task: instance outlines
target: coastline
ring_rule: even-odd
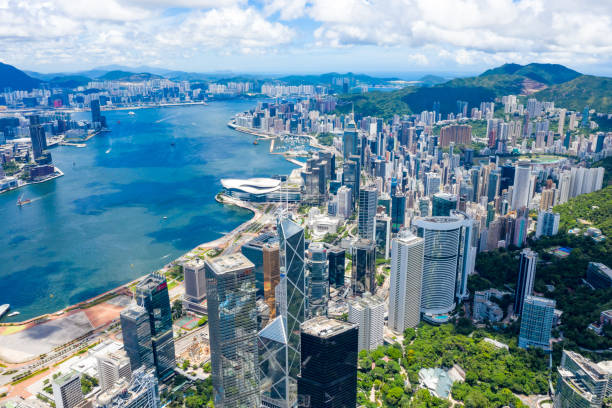
[[[29,181],[21,183],[20,185],[18,181],[18,185],[16,187],[10,188],[3,190],[0,191],[0,194],[6,193],[12,191],[17,190],[21,188],[29,185],[38,184],[44,183],[58,178],[64,176],[64,174],[59,168],[54,166],[55,170],[53,174],[40,180]]]

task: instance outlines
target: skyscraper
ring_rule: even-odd
[[[337,247],[332,247],[327,250],[328,266],[328,271],[329,275],[330,285],[336,288],[342,287],[344,285],[345,269],[345,250]]]
[[[286,325],[288,341],[288,349],[289,373],[292,382],[296,382],[300,372],[300,326],[306,319],[306,297],[305,274],[305,264],[304,229],[288,218],[282,217],[278,220],[277,230],[279,234],[280,261],[281,277],[285,275],[284,284],[285,291],[282,295],[286,301]]]
[[[326,250],[321,242],[311,243],[306,253],[307,259],[307,267],[309,272],[308,277],[307,291],[308,309],[308,317],[327,316],[327,305],[329,298],[329,277]]]
[[[356,405],[357,387],[358,327],[353,324],[323,317],[318,317],[307,321],[302,326],[302,332],[301,375],[298,381],[298,407],[313,408],[354,408]]]
[[[156,373],[159,379],[163,381],[167,379],[174,374],[175,360],[175,352],[173,336],[171,309],[166,279],[164,275],[153,273],[138,283],[135,289],[135,299],[137,303],[145,309],[148,315],[151,332],[151,343]]]
[[[350,188],[352,194],[351,209],[351,213],[359,199],[360,183],[360,162],[358,156],[351,156],[348,160],[344,162],[343,166],[342,181],[342,185]]]
[[[397,193],[392,196],[391,211],[391,233],[397,233],[405,225],[406,211],[406,196],[398,191]]]
[[[152,338],[149,316],[146,310],[142,307],[134,303],[129,306],[121,312],[120,318],[124,348],[130,359],[131,370],[135,370],[142,366],[148,369],[155,366],[153,355]]]
[[[92,116],[92,123],[101,123],[100,101],[98,99],[94,99],[90,101],[91,112]]]
[[[288,363],[288,347],[287,330],[285,326],[285,318],[279,315],[258,333],[259,378],[260,386],[262,407],[277,408],[287,408],[292,407],[297,400],[297,384],[290,381]]]
[[[32,146],[33,158],[34,160],[38,159],[43,155],[43,151],[47,149],[47,144],[45,132],[44,128],[40,124],[40,120],[37,115],[33,115],[29,117],[30,121],[30,127],[29,127]]]
[[[206,296],[206,288],[205,263],[199,258],[195,258],[183,264],[183,269],[185,293],[183,304],[186,310],[189,310],[198,313],[205,313],[205,309],[201,304],[204,300]]]
[[[348,317],[348,321],[358,325],[359,341],[358,350],[373,350],[383,344],[384,320],[385,308],[383,300],[366,292],[363,297],[357,297],[348,301],[349,308]]]
[[[129,357],[123,349],[118,351],[102,353],[95,356],[98,364],[98,372],[100,387],[102,391],[106,390],[112,387],[115,383],[121,379],[125,379],[129,383],[131,380],[131,370]]]
[[[346,219],[350,217],[353,213],[352,200],[352,189],[344,185],[339,188],[337,192],[338,206],[338,216]]]
[[[259,406],[258,356],[256,310],[256,287],[253,263],[239,253],[206,260],[207,296],[208,306],[213,390],[215,407],[249,408]]]
[[[514,309],[515,315],[520,316],[522,312],[523,304],[525,297],[532,294],[535,277],[537,258],[537,253],[527,248],[526,248],[521,251],[519,265],[518,277],[515,294]]]
[[[65,374],[53,379],[52,387],[55,405],[58,408],[73,408],[83,401],[83,393],[82,393],[80,377],[78,373],[74,372]]]
[[[531,198],[532,187],[531,184],[531,165],[529,161],[524,160],[520,160],[516,168],[515,176],[513,186],[512,209],[518,209],[523,207],[527,207]]]
[[[358,233],[359,237],[370,240],[374,240],[375,220],[377,205],[377,189],[372,185],[361,189],[359,193],[358,227]]]
[[[359,239],[351,247],[352,260],[351,283],[351,290],[353,295],[360,295],[366,292],[375,293],[376,289],[376,283],[375,278],[376,270],[375,266],[376,256],[376,246],[373,240]]]
[[[280,281],[280,262],[278,241],[272,244],[268,243],[263,246],[263,279],[264,299],[270,310],[270,317],[273,318],[276,316],[275,303],[275,289]]]
[[[409,327],[416,327],[420,321],[421,303],[421,288],[423,272],[424,248],[424,240],[411,234],[404,229],[392,242],[391,266],[389,292],[389,316],[388,325],[391,330],[402,332]]]
[[[432,216],[449,216],[451,211],[457,209],[457,196],[452,194],[442,192],[438,192],[433,195],[432,204]]]
[[[264,247],[268,244],[273,244],[278,242],[278,235],[273,233],[269,232],[267,233],[263,233],[249,241],[241,247],[241,251],[255,266],[255,274],[257,289],[257,297],[264,297]]]
[[[441,181],[440,176],[436,173],[430,172],[425,174],[425,179],[424,184],[425,190],[424,194],[429,197],[433,196],[434,194],[439,192],[440,190]]]
[[[458,273],[458,267],[462,265],[461,256],[461,248],[463,220],[459,215],[450,217],[438,217],[418,218],[412,223],[417,229],[417,235],[424,239],[424,256],[421,298],[421,310],[425,318],[441,314],[447,314],[455,308],[455,292]]]
[[[586,408],[601,407],[606,396],[612,395],[612,371],[606,369],[599,364],[597,364],[577,353],[567,350],[563,350],[561,364],[557,370],[558,376],[554,399],[554,408],[582,407]]]
[[[343,136],[343,151],[344,161],[346,162],[351,155],[358,155],[358,135],[355,122],[351,119],[344,131]]]
[[[375,218],[375,240],[377,248],[377,256],[385,259],[389,259],[390,254],[391,234],[391,218],[385,215],[377,214]]]
[[[554,317],[555,301],[550,299],[534,296],[526,296],[523,303],[523,309],[521,315],[521,324],[518,342],[518,346],[522,348],[535,347],[539,347],[546,351],[551,351],[550,336]]]

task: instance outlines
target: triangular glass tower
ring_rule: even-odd
[[[296,392],[295,387],[290,386],[291,383],[288,368],[288,340],[285,321],[285,317],[279,316],[258,333],[259,374],[262,403],[263,407],[284,408],[288,408],[292,406],[291,402],[296,400]]]

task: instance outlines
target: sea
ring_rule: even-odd
[[[61,146],[50,150],[55,164],[65,175],[52,181],[28,186],[0,195],[0,304],[10,303],[12,311],[19,311],[21,315],[1,321],[19,321],[59,310],[102,293],[161,267],[202,243],[217,239],[249,219],[252,214],[247,210],[217,203],[214,198],[221,189],[221,178],[266,177],[289,173],[296,167],[281,156],[269,154],[268,142],[253,145],[253,136],[228,129],[227,122],[237,113],[251,108],[258,102],[253,100],[225,100],[202,105],[139,109],[131,116],[128,111],[104,111],[110,131],[93,137],[84,148]],[[22,194],[33,202],[20,207],[15,204]]]

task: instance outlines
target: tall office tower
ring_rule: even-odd
[[[345,268],[345,250],[338,247],[331,247],[327,249],[328,269],[330,286],[337,288],[344,286]]]
[[[101,391],[104,391],[112,387],[115,383],[121,379],[125,379],[129,383],[131,380],[131,373],[130,360],[127,353],[123,350],[112,352],[106,352],[100,353],[95,356],[97,361],[99,382]]]
[[[264,299],[270,310],[270,318],[274,318],[276,315],[275,304],[276,306],[275,295],[275,289],[280,281],[280,265],[279,248],[278,241],[272,244],[268,243],[263,246],[263,277]]]
[[[350,217],[353,213],[352,202],[352,189],[346,186],[342,186],[337,190],[338,208],[338,216],[346,219]]]
[[[406,211],[406,196],[400,192],[398,192],[392,196],[391,211],[391,233],[397,233],[405,225]]]
[[[537,260],[537,253],[528,248],[526,248],[521,251],[519,265],[517,284],[515,292],[514,311],[515,315],[520,316],[522,312],[525,297],[532,294],[535,277]]]
[[[557,408],[580,407],[589,408],[602,407],[604,399],[608,396],[612,395],[612,372],[603,365],[594,363],[592,361],[573,351],[563,350],[561,364],[557,369],[558,374],[553,407]]]
[[[473,190],[473,194],[471,198],[471,201],[475,202],[479,202],[479,199],[481,195],[482,185],[480,181],[480,169],[478,167],[470,169],[470,179],[472,186]]]
[[[421,297],[421,311],[426,319],[432,319],[434,315],[447,314],[455,308],[455,294],[457,279],[460,271],[457,267],[462,267],[463,263],[461,258],[462,229],[465,221],[459,215],[450,217],[432,217],[416,219],[413,224],[417,229],[417,235],[424,239],[424,255]]]
[[[183,301],[183,306],[186,310],[203,314],[206,312],[206,307],[202,305],[202,303],[206,296],[206,288],[205,265],[204,261],[199,258],[195,258],[192,260],[188,261],[183,264],[183,269],[185,293]]]
[[[213,258],[206,261],[207,294],[213,390],[215,407],[234,407],[247,408],[259,406],[260,401],[259,393],[256,307],[256,286],[253,263],[240,253]]]
[[[516,167],[510,163],[508,163],[501,166],[501,177],[499,191],[508,190],[508,188],[514,184],[514,180],[516,172]]]
[[[527,234],[529,220],[527,208],[522,207],[516,211],[516,217],[513,221],[512,232],[511,236],[512,238],[512,243],[514,246],[521,247],[525,245]]]
[[[513,185],[514,189],[513,190],[512,203],[511,205],[513,210],[528,206],[531,195],[531,166],[529,161],[524,160],[520,160],[516,168],[515,176]]]
[[[358,325],[358,350],[373,350],[383,344],[384,320],[385,309],[384,300],[366,293],[362,298],[357,297],[348,301],[349,308],[348,317],[348,321]]]
[[[389,316],[388,325],[390,329],[401,333],[408,327],[415,327],[420,323],[421,301],[421,289],[423,274],[424,250],[424,239],[411,235],[408,231],[402,230],[397,238],[393,239],[392,248],[389,293]]]
[[[264,297],[264,260],[263,251],[266,244],[273,244],[278,242],[278,238],[277,234],[270,232],[260,234],[260,235],[249,241],[241,247],[241,251],[255,266],[255,274],[257,289],[257,297]]]
[[[588,127],[589,125],[589,121],[590,111],[589,106],[585,106],[584,111],[583,109],[582,117],[580,125],[582,127]]]
[[[358,155],[358,134],[355,122],[351,119],[344,131],[343,136],[343,156],[345,163],[351,155]]]
[[[96,397],[94,406],[101,408],[111,407],[134,408],[156,408],[160,407],[160,402],[158,386],[158,382],[153,370],[147,370],[140,368],[133,373],[130,381],[121,379],[106,390],[99,393]]]
[[[277,226],[279,236],[281,283],[284,290],[281,296],[285,299],[286,310],[283,315],[286,319],[286,325],[288,341],[288,348],[289,374],[294,385],[300,372],[300,340],[299,331],[300,326],[306,319],[306,297],[305,264],[304,256],[305,254],[304,229],[288,218],[279,218]]]
[[[288,356],[288,347],[287,332],[285,324],[285,318],[279,315],[258,333],[258,366],[261,400],[261,407],[272,408],[288,408],[293,406],[297,400],[297,384],[291,382],[289,377]]]
[[[375,219],[375,240],[377,248],[377,256],[382,257],[385,259],[389,259],[391,238],[391,219],[389,216],[378,214]]]
[[[350,160],[344,162],[343,166],[342,181],[342,185],[350,188],[352,196],[351,199],[351,213],[352,213],[354,206],[358,201],[359,197],[359,191],[360,175],[359,160],[352,160],[353,155]]]
[[[329,274],[327,262],[326,250],[322,243],[315,242],[310,244],[306,252],[308,273],[307,296],[308,311],[307,314],[310,318],[318,316],[327,316],[327,303],[329,299]]]
[[[98,98],[90,101],[91,112],[92,118],[92,122],[93,124],[97,123],[101,123],[100,100],[99,102]]]
[[[373,294],[376,292],[376,283],[375,279],[376,271],[375,265],[376,255],[376,245],[373,240],[359,239],[351,247],[352,262],[351,281],[351,290],[353,295],[360,295],[365,292],[369,292]]]
[[[440,177],[437,173],[429,172],[425,174],[424,186],[425,188],[425,195],[429,197],[433,196],[436,193],[440,191],[440,185],[441,181]]]
[[[83,401],[84,397],[82,391],[80,377],[78,373],[74,372],[61,375],[59,377],[52,379],[52,387],[55,405],[56,408],[73,408]]]
[[[501,174],[501,170],[494,170],[490,172],[489,176],[487,193],[487,197],[489,202],[494,201],[495,197],[497,197],[500,191]]]
[[[459,299],[466,299],[468,296],[467,284],[469,275],[474,273],[475,264],[477,252],[478,228],[477,222],[466,214],[456,211],[451,213],[451,216],[457,216],[462,220],[461,239],[459,247],[459,255],[457,271],[456,296]]]
[[[418,201],[419,215],[422,217],[426,217],[431,215],[430,212],[430,206],[432,199],[431,201],[429,197],[420,197]]]
[[[174,374],[175,360],[175,353],[172,324],[172,315],[166,279],[164,275],[153,273],[140,282],[139,282],[135,289],[135,299],[137,303],[145,309],[148,315],[151,332],[151,342],[155,367],[157,376],[162,382]]]
[[[604,142],[606,137],[606,134],[602,132],[598,132],[600,133],[597,133],[596,138],[595,153],[598,153],[602,151],[604,146]]]
[[[377,205],[377,192],[375,186],[368,186],[360,190],[359,197],[358,222],[358,234],[360,238],[374,240],[375,220]]]
[[[43,155],[43,151],[47,149],[47,144],[45,132],[44,128],[39,124],[30,125],[30,135],[32,147],[33,157],[34,160],[39,159]]]
[[[539,211],[538,218],[536,228],[536,232],[535,237],[539,238],[542,236],[552,236],[557,234],[558,232],[560,217],[560,213],[554,213],[550,210],[546,211]]]
[[[120,318],[124,348],[130,359],[131,370],[135,370],[142,366],[147,369],[155,367],[153,354],[152,337],[149,316],[147,312],[144,308],[133,303],[120,313]]]
[[[551,331],[554,318],[554,310],[556,304],[554,300],[535,296],[526,296],[523,303],[523,308],[521,316],[521,322],[518,346],[522,348],[535,347],[539,347],[546,351],[551,351],[552,349],[550,342]]]
[[[357,325],[323,317],[318,317],[307,321],[301,327],[302,350],[301,357],[302,368],[298,383],[298,406],[306,408],[352,408],[356,407],[357,385],[358,329]]]
[[[432,204],[432,216],[449,216],[450,212],[457,209],[457,196],[449,193],[440,192],[433,195]]]

